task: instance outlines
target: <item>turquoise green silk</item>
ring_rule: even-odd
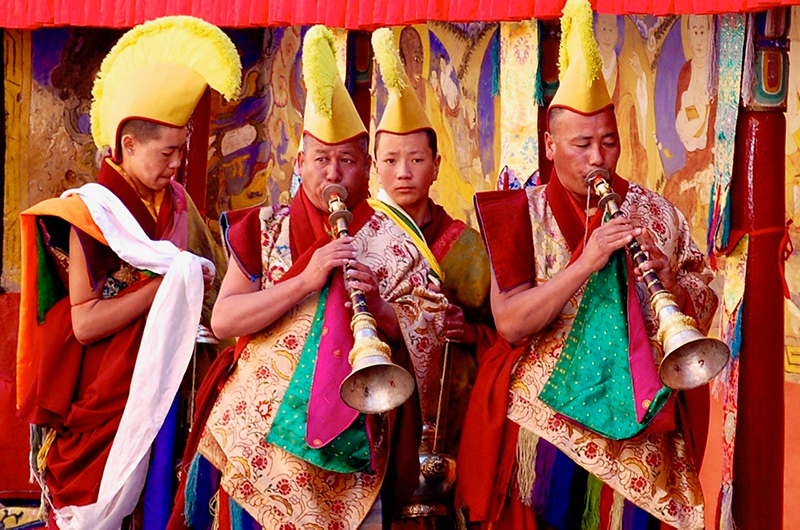
[[[637,420],[629,358],[629,338],[627,318],[627,273],[624,250],[613,253],[606,266],[590,278],[568,338],[552,374],[538,398],[564,416],[602,435],[615,440],[630,438],[641,432],[669,398],[670,391],[664,388],[657,394],[641,424]]]
[[[366,470],[370,463],[370,451],[366,428],[365,416],[361,413],[348,428],[328,444],[320,448],[311,448],[307,443],[305,434],[308,415],[308,408],[318,349],[322,331],[324,313],[329,289],[327,285],[322,291],[309,335],[300,358],[298,367],[295,371],[270,431],[265,440],[318,467],[335,472],[346,473]]]

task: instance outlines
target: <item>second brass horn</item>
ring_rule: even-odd
[[[382,413],[394,409],[409,399],[414,389],[414,379],[406,370],[392,362],[390,357],[391,353],[390,347],[378,337],[376,320],[369,311],[362,291],[348,287],[348,295],[352,304],[353,314],[351,321],[351,327],[354,337],[354,344],[348,358],[353,369],[340,386],[340,396],[347,405],[354,409],[367,414]],[[323,188],[323,196],[328,205],[330,213],[329,220],[335,239],[349,235],[348,225],[352,220],[352,214],[346,207],[347,190],[340,185],[332,184]],[[349,266],[345,265],[344,270],[346,279]]]
[[[664,354],[659,366],[659,377],[664,385],[675,390],[686,390],[699,387],[709,382],[726,366],[730,355],[729,347],[723,342],[716,339],[707,337],[698,331],[695,320],[680,311],[675,296],[664,287],[653,269],[641,270],[650,295],[650,303],[659,320],[658,339],[663,348]],[[599,207],[605,209],[612,219],[623,215],[620,209],[621,197],[613,191],[608,182],[609,174],[605,169],[595,169],[586,178],[587,182],[600,198]],[[648,258],[634,238],[627,246],[635,266],[640,267]]]

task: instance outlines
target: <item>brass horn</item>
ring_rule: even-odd
[[[399,406],[409,399],[414,389],[414,379],[406,370],[392,362],[390,358],[391,352],[390,347],[378,337],[376,320],[369,312],[362,291],[348,287],[348,293],[354,314],[351,320],[351,327],[354,337],[354,344],[348,358],[353,369],[340,386],[340,396],[347,405],[354,409],[367,414],[373,414],[386,412]],[[329,221],[336,239],[349,235],[348,227],[353,217],[346,207],[347,190],[340,185],[332,184],[323,188],[323,196],[328,205],[330,213]],[[350,266],[344,265],[345,279]]]
[[[650,303],[659,320],[658,340],[662,345],[664,354],[659,366],[659,377],[664,385],[675,390],[686,390],[696,388],[708,383],[712,379],[726,366],[730,355],[730,348],[722,341],[704,336],[697,329],[695,320],[680,311],[675,296],[666,290],[653,269],[642,270],[650,297]],[[623,215],[620,209],[621,197],[612,190],[608,182],[609,174],[607,170],[601,168],[592,171],[586,178],[588,184],[600,198],[599,207],[605,209],[612,219]],[[648,258],[634,238],[627,246],[635,265],[639,268]]]

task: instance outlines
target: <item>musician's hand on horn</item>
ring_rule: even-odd
[[[352,237],[345,237],[331,241],[315,251],[301,275],[304,281],[304,285],[308,293],[321,290],[327,281],[331,271],[335,268],[344,266],[348,261],[355,260],[357,253]]]
[[[635,226],[628,218],[618,217],[606,223],[594,230],[588,241],[584,250],[576,262],[580,263],[588,269],[590,273],[598,271],[604,267],[613,252],[623,247],[642,233],[642,229]]]
[[[655,243],[655,241],[649,230],[642,230],[642,234],[637,239],[642,250],[648,255],[648,259],[642,263],[642,267],[634,267],[634,274],[636,281],[641,282],[645,281],[643,277],[642,270],[653,269],[664,287],[673,294],[676,298],[678,305],[683,309],[685,300],[685,292],[678,282],[676,273],[672,268],[670,260]]]

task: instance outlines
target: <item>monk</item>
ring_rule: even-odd
[[[238,90],[238,83],[220,82],[219,74],[238,81],[240,66],[232,44],[218,28],[191,17],[169,17],[132,29],[111,51],[95,85],[96,98],[92,108],[93,133],[97,146],[111,148],[93,183],[37,205],[22,214],[24,251],[19,363],[20,411],[45,438],[34,441],[36,474],[51,510],[50,525],[65,528],[120,527],[137,505],[148,507],[137,512],[140,524],[164,527],[169,516],[174,492],[173,455],[175,451],[179,386],[191,360],[205,295],[216,293],[214,260],[224,270],[221,254],[185,189],[175,179],[185,159],[187,124],[195,105],[210,84],[229,97]],[[211,70],[198,72],[185,65],[195,62],[183,45],[162,48],[160,54],[148,53],[143,64],[128,62],[154,39],[164,43],[194,40],[193,53],[203,54]],[[162,98],[139,98],[144,91],[160,91]]]
[[[316,25],[305,36],[303,72],[308,92],[304,121],[303,147],[297,158],[303,183],[289,205],[274,205],[224,213],[222,225],[232,260],[212,316],[212,327],[219,337],[239,337],[235,351],[219,358],[201,393],[195,440],[191,440],[185,458],[188,479],[181,491],[183,506],[177,506],[169,528],[205,528],[210,524],[223,528],[381,528],[384,503],[409,497],[420,471],[416,451],[419,441],[416,399],[383,416],[369,415],[353,410],[340,398],[339,387],[352,368],[347,359],[354,345],[346,287],[359,288],[395,363],[408,368],[442,347],[444,308],[442,296],[429,289],[428,265],[403,231],[367,202],[369,170],[368,135],[336,69],[331,31]],[[348,227],[351,236],[332,240],[324,191],[331,184],[346,189],[346,205],[353,217]],[[319,79],[333,79],[333,91],[320,90]],[[343,275],[342,266],[348,265],[348,278]],[[212,498],[218,510],[208,510]]]
[[[687,220],[668,200],[615,174],[620,152],[619,136],[612,103],[590,45],[591,6],[583,0],[569,0],[564,11],[562,45],[567,47],[561,83],[549,109],[545,148],[554,168],[549,184],[526,190],[480,193],[475,200],[492,263],[492,309],[501,338],[481,364],[469,408],[459,457],[464,464],[459,488],[472,518],[486,527],[517,528],[641,527],[663,523],[682,528],[703,528],[703,501],[696,458],[703,453],[704,425],[693,416],[704,411],[700,400],[678,415],[678,399],[687,398],[661,384],[655,362],[663,354],[657,337],[658,323],[639,270],[634,268],[624,248],[636,237],[648,257],[641,269],[654,269],[684,314],[696,320],[700,332],[707,332],[717,303],[705,259],[692,240]],[[621,198],[622,217],[608,221],[586,179],[595,170],[606,170],[611,187]],[[510,224],[526,228],[512,233],[504,228]]]

